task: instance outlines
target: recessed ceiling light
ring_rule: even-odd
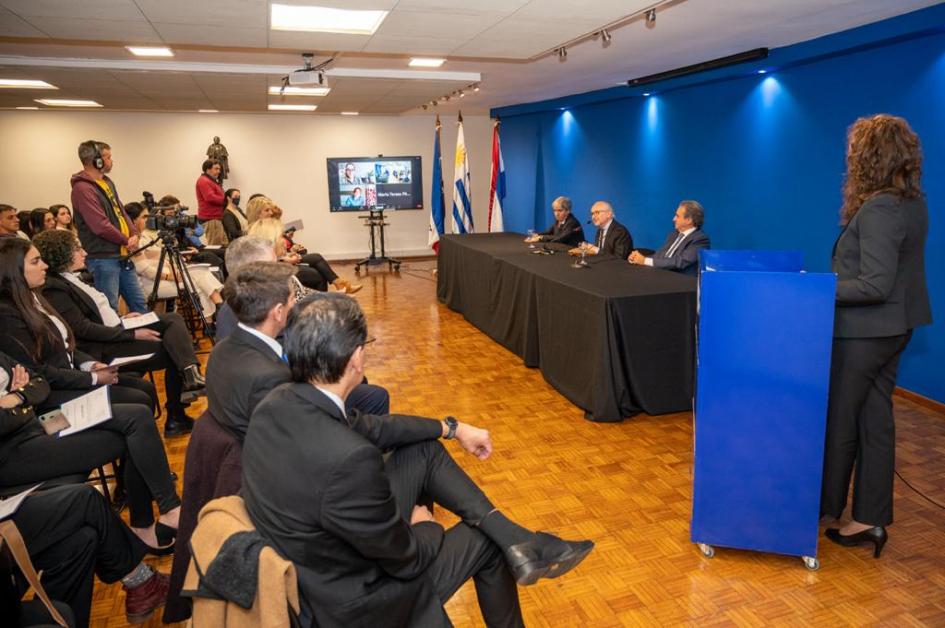
[[[218,113],[218,109],[199,109],[198,112],[201,113]]]
[[[18,110],[38,110],[39,108],[40,107],[30,106],[20,106],[15,108]]]
[[[58,89],[57,87],[41,80],[11,79],[0,79],[0,88],[40,89],[47,89],[54,90]]]
[[[271,30],[322,32],[369,35],[374,33],[386,17],[389,11],[377,10],[352,10],[315,6],[286,5],[273,3],[271,7]]]
[[[359,115],[359,112],[355,111],[343,111],[342,110],[341,115],[350,116],[355,116]]]
[[[318,107],[314,105],[282,104],[269,104],[267,108],[271,111],[315,111]]]
[[[69,99],[36,99],[33,101],[49,106],[76,107],[104,107],[101,104],[93,100]]]
[[[146,47],[126,46],[126,49],[136,56],[149,57],[172,57],[175,55],[169,47]]]
[[[418,67],[441,67],[446,60],[442,58],[426,58],[414,57],[409,61],[409,66]]]
[[[325,87],[312,87],[286,86],[284,89],[279,86],[269,86],[268,91],[269,95],[289,95],[312,96],[326,96],[331,90],[331,88]]]

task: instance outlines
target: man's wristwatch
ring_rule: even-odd
[[[451,416],[447,416],[444,420],[448,428],[447,434],[444,437],[444,439],[449,440],[454,438],[458,426],[458,422],[455,418]]]

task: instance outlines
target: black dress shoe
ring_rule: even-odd
[[[165,437],[179,436],[191,432],[194,425],[194,421],[188,417],[184,416],[180,417],[169,417],[165,423],[164,432]]]
[[[183,371],[183,390],[186,392],[194,391],[202,389],[206,387],[206,381],[203,375],[201,374],[197,365],[192,365],[187,367]]]
[[[842,546],[849,547],[870,543],[874,545],[874,558],[879,558],[883,548],[888,539],[888,535],[884,527],[880,526],[876,526],[855,534],[849,535],[842,535],[839,529],[835,528],[830,528],[825,531],[825,535],[829,540]]]
[[[555,578],[566,573],[575,567],[590,553],[594,546],[593,541],[565,541],[553,535],[537,531],[533,540],[509,547],[505,552],[506,560],[518,584],[524,586],[533,584],[540,578]]]

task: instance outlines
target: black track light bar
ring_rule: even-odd
[[[626,84],[630,87],[636,87],[720,68],[767,58],[769,53],[769,48],[759,48],[744,52],[667,71],[638,78],[628,80]]]

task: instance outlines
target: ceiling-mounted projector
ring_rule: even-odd
[[[316,70],[297,70],[288,75],[288,81],[289,85],[297,86],[306,85],[318,85],[320,86],[325,84],[325,77],[324,72]]]

